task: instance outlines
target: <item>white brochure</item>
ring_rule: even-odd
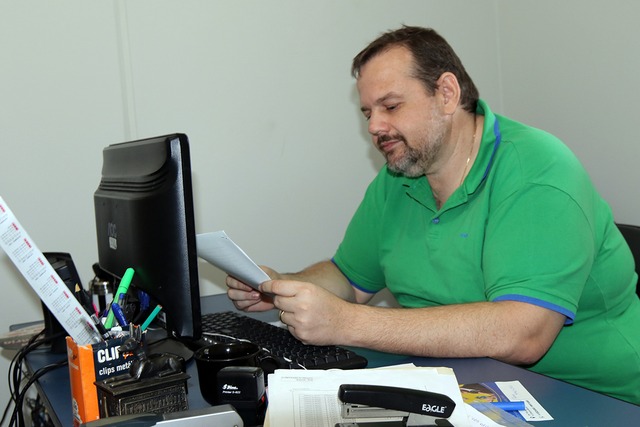
[[[254,262],[249,257],[243,250],[232,241],[225,231],[218,231],[209,233],[199,234],[196,236],[198,256],[224,271],[228,274],[258,290],[259,285],[265,281],[270,280],[270,277]]]
[[[33,289],[70,336],[80,345],[90,344],[100,342],[102,339],[96,327],[91,318],[73,294],[67,287],[43,254],[37,247],[26,231],[20,224],[1,196],[0,199],[0,245]]]

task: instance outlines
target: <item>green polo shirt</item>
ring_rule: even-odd
[[[478,156],[462,186],[438,210],[426,177],[408,178],[394,174],[384,167],[369,187],[334,257],[335,263],[355,287],[372,294],[387,287],[403,307],[425,307],[483,301],[517,300],[545,307],[566,315],[566,325],[547,354],[529,369],[640,404],[640,302],[635,293],[636,277],[631,253],[614,223],[610,207],[598,194],[581,164],[563,143],[550,134],[492,113],[486,103],[479,101],[478,114],[484,115],[484,130]]]

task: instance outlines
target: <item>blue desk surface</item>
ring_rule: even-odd
[[[416,358],[357,349],[355,350],[368,358],[370,368],[401,363],[413,363],[419,366],[446,366],[453,369],[460,383],[470,383],[518,380],[555,419],[538,423],[542,427],[583,427],[636,425],[640,419],[640,407],[517,367],[487,358],[461,359]],[[62,367],[48,373],[39,380],[38,386],[57,426],[72,426],[71,397],[67,367]],[[207,406],[200,393],[195,365],[191,360],[187,365],[187,373],[192,376],[188,382],[189,403],[191,409]],[[230,310],[234,308],[224,295],[202,297],[202,313]],[[27,358],[27,362],[32,370],[63,359],[67,355],[56,355],[43,351],[31,353]],[[276,313],[263,313],[256,316],[262,320],[271,321],[276,319]]]

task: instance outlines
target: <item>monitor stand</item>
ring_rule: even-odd
[[[193,351],[183,343],[173,338],[167,337],[165,337],[155,341],[151,341],[147,342],[147,350],[148,354],[163,353],[170,353],[182,357],[185,361],[189,361],[193,356]]]
[[[148,335],[146,339],[147,350],[148,354],[161,353],[170,353],[184,358],[185,362],[189,361],[193,356],[193,352],[199,348],[213,343],[213,341],[205,337],[198,340],[180,340],[170,336],[162,329],[152,331],[148,331]]]

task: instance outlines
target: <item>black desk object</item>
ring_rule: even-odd
[[[283,369],[356,369],[365,368],[369,361],[349,348],[338,346],[325,346],[305,345],[298,340],[285,329],[253,318],[234,311],[221,311],[223,312],[209,313],[202,316],[203,320],[202,325],[203,334],[208,333],[216,340],[225,341],[233,341],[237,339],[246,340],[270,351],[270,355],[276,360],[277,365]],[[228,336],[234,339],[225,338]]]
[[[473,383],[518,380],[555,419],[538,423],[542,427],[601,427],[636,425],[640,419],[640,406],[635,405],[517,367],[491,359],[483,358],[462,359],[409,357],[358,349],[357,352],[369,359],[369,368],[402,363],[413,363],[418,366],[445,366],[453,369],[460,383]],[[45,374],[36,384],[39,391],[55,424],[59,426],[72,426],[71,397],[67,367],[62,367]],[[187,364],[187,373],[192,376],[188,382],[190,410],[208,406],[200,394],[195,363],[192,361]],[[224,294],[202,297],[202,313],[233,310],[233,306]],[[27,356],[27,364],[32,371],[65,358],[67,355],[58,355],[45,351],[36,351]],[[270,322],[277,320],[277,312],[267,312],[251,316]]]

